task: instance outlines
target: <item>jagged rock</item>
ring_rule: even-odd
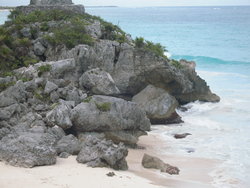
[[[68,152],[66,153],[73,155],[77,155],[79,152],[81,148],[80,149],[80,144],[78,140],[75,136],[72,135],[68,135],[63,137],[57,142],[55,149],[56,148],[57,153],[60,154],[64,152]]]
[[[0,121],[5,120],[9,120],[15,112],[20,112],[20,106],[18,104],[14,104],[7,107],[3,108],[0,108]]]
[[[126,101],[125,100],[113,97],[95,95],[88,100],[90,101],[83,102],[76,106],[71,112],[71,120],[73,124],[74,129],[80,132],[93,131],[109,131],[130,130],[139,130],[146,131],[150,130],[150,123],[144,111],[141,110],[135,103]]]
[[[109,73],[106,72],[101,70],[98,68],[94,69],[92,69],[86,72],[80,77],[79,82],[79,83],[82,88],[86,88],[90,90],[91,92],[95,94],[106,95],[116,95],[120,93],[119,89],[116,86],[112,78]]]
[[[94,38],[95,38],[99,39],[102,35],[101,29],[101,25],[99,21],[94,21],[94,23],[87,25],[85,29],[86,29],[87,33],[88,33]]]
[[[178,105],[178,103],[174,97],[170,95],[163,89],[155,87],[151,85],[149,85],[139,93],[135,96],[133,97],[132,101],[138,104],[146,113],[152,124],[165,124],[166,122],[171,116],[175,111],[175,110]]]
[[[22,81],[18,81],[15,85],[8,88],[0,94],[0,107],[6,107],[16,103],[19,102],[21,103],[26,101],[26,95],[25,86],[23,82]]]
[[[80,152],[77,157],[77,162],[86,164],[85,163],[89,166],[94,167],[110,167],[117,170],[127,170],[128,168],[127,163],[125,159],[128,153],[128,151],[124,145],[122,144],[116,145],[111,141],[97,139],[96,137],[89,136],[85,141]]]
[[[35,55],[40,56],[41,56],[45,53],[46,49],[40,42],[36,42],[34,45],[34,51]]]
[[[53,135],[53,136],[56,140],[57,141],[58,141],[63,137],[65,136],[65,133],[62,128],[58,126],[53,126],[55,127],[49,128],[47,132],[52,135]]]
[[[38,133],[19,132],[17,135],[17,133],[9,134],[3,138],[0,142],[0,160],[4,161],[9,164],[13,166],[28,167],[30,168],[36,166],[51,165],[56,163],[56,152],[53,146],[54,142],[55,144],[55,139],[51,135],[43,133],[42,134]]]
[[[75,101],[76,104],[78,104],[82,102],[87,96],[87,95],[84,90],[79,89],[71,85],[69,85],[63,88],[59,88],[57,93],[58,93],[59,97],[64,99],[68,101]]]
[[[45,89],[44,90],[45,94],[49,94],[53,91],[59,88],[58,87],[58,86],[52,82],[48,81],[47,82],[45,86]]]
[[[165,172],[171,175],[178,175],[180,171],[178,168],[165,163],[160,159],[156,157],[151,156],[147,154],[144,154],[142,161],[142,164],[144,168],[150,168],[159,169],[162,171],[160,172]]]
[[[63,129],[65,130],[70,128],[71,126],[72,128],[72,123],[70,118],[70,114],[71,110],[74,106],[74,103],[73,105],[69,103],[65,102],[61,100],[59,104],[55,104],[55,105],[54,109],[47,113],[46,117],[47,121],[48,124],[52,126],[57,125]]]
[[[174,138],[179,139],[185,138],[189,135],[192,135],[189,133],[184,133],[182,134],[176,134],[175,133]]]

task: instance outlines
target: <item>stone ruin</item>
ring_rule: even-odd
[[[31,0],[30,3],[30,5],[42,6],[51,5],[71,5],[73,4],[72,0]]]
[[[84,6],[82,5],[74,5],[72,1],[73,0],[31,0],[29,6],[21,6],[17,7],[17,9],[25,14],[28,14],[36,10],[42,10],[40,11],[46,10],[50,10],[54,9],[70,11],[75,13],[84,14],[85,12]]]

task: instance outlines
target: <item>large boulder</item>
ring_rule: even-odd
[[[128,151],[126,147],[122,144],[116,145],[111,141],[103,140],[101,140],[95,137],[89,136],[84,142],[81,150],[77,157],[77,162],[86,164],[91,167],[110,167],[117,170],[127,170],[128,168],[127,163],[125,159],[128,153]]]
[[[43,133],[20,132],[22,133],[15,133],[9,134],[1,139],[0,144],[0,160],[4,161],[9,164],[14,166],[27,167],[32,168],[30,167],[46,165],[51,165],[56,163],[56,159],[57,153],[53,146],[55,142],[54,137],[49,134]]]
[[[74,136],[70,134],[70,135],[65,136],[60,139],[57,143],[55,147],[58,154],[60,154],[64,152],[65,152],[72,155],[77,155],[79,152],[81,148],[80,149],[80,144],[77,138]]]
[[[135,130],[150,131],[150,122],[146,116],[145,112],[140,109],[135,103],[126,101],[122,99],[118,98],[105,96],[96,95],[81,103],[74,108],[71,112],[71,120],[73,124],[74,129],[79,132],[104,131],[108,131],[131,130]]]
[[[94,69],[92,69],[86,72],[80,77],[79,81],[80,87],[85,88],[89,90],[94,94],[103,95],[116,95],[120,93],[119,89],[116,86],[113,79],[112,78],[109,73],[106,72],[101,70],[98,68]]]
[[[152,168],[161,170],[161,172],[165,172],[171,174],[171,175],[175,174],[173,175],[178,175],[180,170],[178,168],[165,163],[160,159],[156,157],[151,156],[147,154],[144,154],[142,161],[142,164],[144,168]]]
[[[178,105],[178,103],[176,99],[172,96],[167,93],[164,89],[158,88],[152,85],[149,85],[139,93],[133,97],[132,101],[138,104],[146,113],[152,124],[166,123],[167,121],[175,111],[175,110]]]

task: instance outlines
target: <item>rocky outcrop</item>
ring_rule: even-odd
[[[142,161],[142,164],[144,168],[152,168],[161,170],[161,172],[163,172],[167,173],[171,175],[178,175],[180,171],[178,168],[165,163],[160,159],[156,157],[151,156],[147,154],[144,154]]]
[[[56,155],[57,157],[56,151],[53,147],[55,140],[51,135],[43,133],[34,133],[25,132],[21,133],[15,133],[9,134],[1,139],[0,144],[0,160],[14,166],[27,167],[31,167],[45,165],[51,165],[56,163]]]
[[[85,88],[90,91],[94,94],[101,95],[116,95],[120,94],[120,92],[118,88],[116,86],[113,79],[112,78],[109,73],[108,73],[97,68],[98,69],[92,69],[88,71],[87,71],[80,77],[79,81],[80,87]]]
[[[189,133],[185,133],[181,134],[176,134],[175,133],[174,138],[178,139],[182,139],[187,137],[188,136],[192,134]]]
[[[58,154],[64,153],[65,152],[72,155],[77,155],[79,152],[81,148],[80,145],[80,143],[77,138],[70,134],[70,135],[65,136],[60,139],[57,143],[55,147]]]
[[[71,120],[73,124],[74,129],[79,132],[102,131],[110,131],[129,130],[133,130],[150,131],[150,123],[144,111],[141,110],[135,103],[126,101],[122,99],[118,98],[105,96],[96,95],[92,97],[87,101],[83,102],[76,106],[71,112]]]
[[[142,108],[146,113],[152,124],[166,124],[168,120],[175,111],[175,110],[178,105],[178,103],[174,97],[168,94],[166,90],[149,85],[139,93],[133,97],[132,101],[138,104],[140,108]]]
[[[80,152],[77,157],[77,162],[87,164],[88,166],[95,167],[110,167],[117,170],[127,170],[128,168],[127,163],[125,159],[128,153],[128,151],[124,145],[123,144],[115,145],[112,141],[102,140],[99,139],[95,137],[89,136],[85,141]]]

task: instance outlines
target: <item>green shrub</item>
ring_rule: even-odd
[[[167,58],[164,53],[165,52],[167,52],[166,48],[159,43],[154,43],[150,41],[144,40],[144,38],[140,37],[139,38],[137,37],[134,42],[135,42],[135,47],[137,48],[146,50],[153,53],[157,56],[160,57]]]
[[[105,112],[110,110],[111,108],[111,103],[109,102],[105,102],[100,104],[96,103],[95,102],[96,107],[101,111]]]
[[[172,59],[170,62],[170,64],[177,68],[178,69],[184,68],[183,67],[183,66],[179,61]]]
[[[40,77],[43,73],[48,72],[51,70],[51,65],[47,64],[45,65],[43,65],[38,68],[38,76]]]
[[[88,103],[92,100],[92,96],[89,96],[82,101],[82,102],[87,103]]]
[[[49,30],[49,26],[47,22],[43,22],[40,27],[40,30],[46,32],[44,31],[48,31]]]
[[[137,48],[141,48],[145,45],[144,42],[144,38],[142,37],[138,37],[140,38],[136,37],[135,41],[135,45]]]

